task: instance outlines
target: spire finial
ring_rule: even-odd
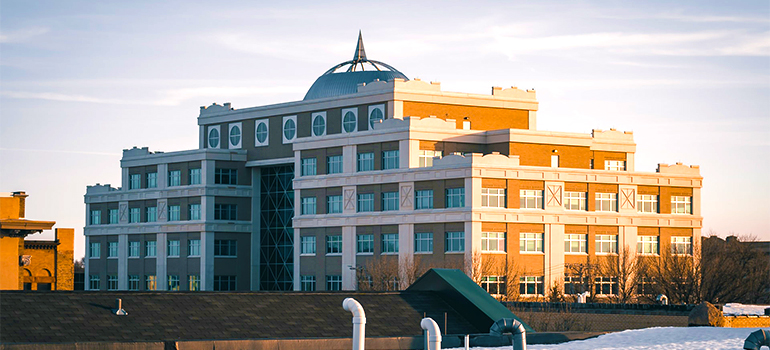
[[[366,60],[366,55],[365,51],[362,37],[361,30],[359,30],[358,42],[357,44],[356,51],[354,55],[353,61],[359,61]]]

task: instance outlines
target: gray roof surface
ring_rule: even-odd
[[[395,78],[408,79],[405,75],[397,71],[375,70],[367,71],[355,71],[335,73],[331,73],[320,76],[314,83],[305,95],[304,100],[316,99],[346,95],[356,93],[358,85],[364,83],[370,83],[376,80],[385,81],[393,80]]]

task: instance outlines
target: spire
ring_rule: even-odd
[[[363,42],[361,31],[359,30],[358,42],[357,45],[353,60],[354,62],[358,62],[367,60]]]

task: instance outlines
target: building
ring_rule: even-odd
[[[574,272],[564,267],[618,252],[626,247],[650,256],[669,249],[691,255],[701,231],[700,192],[702,181],[697,166],[659,164],[656,172],[638,172],[633,165],[636,149],[632,132],[594,130],[589,134],[536,131],[537,102],[535,90],[493,88],[490,95],[444,92],[439,83],[411,80],[390,65],[367,59],[360,36],[353,60],[334,66],[317,79],[302,101],[238,109],[229,104],[201,107],[199,118],[199,150],[152,154],[146,147],[123,151],[121,187],[89,186],[85,195],[88,289],[257,290],[356,290],[360,281],[374,283],[369,266],[384,263],[398,266],[388,279],[393,288],[405,288],[413,279],[413,265],[475,269],[476,261],[516,262],[523,272],[517,283],[525,296],[543,294],[555,280],[570,282]],[[490,292],[501,295],[506,287],[505,275],[487,272],[480,279]],[[599,292],[612,293],[613,279],[599,279]]]
[[[2,273],[0,277],[0,290],[73,290],[74,229],[68,228],[55,228],[55,240],[24,240],[29,235],[51,229],[55,225],[55,221],[39,221],[25,219],[26,200],[28,196],[24,191],[9,193],[0,193],[0,269]]]

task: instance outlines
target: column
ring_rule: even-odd
[[[201,175],[202,183],[205,185],[214,183],[215,167],[215,161],[211,160],[202,160],[201,165]]]
[[[167,237],[166,233],[157,233],[156,236],[156,290],[160,290],[164,291],[167,290]]]
[[[342,226],[342,258],[341,260],[342,290],[356,290],[356,274],[357,270],[356,263],[356,237],[355,226]]]
[[[473,254],[481,255],[481,243],[482,221],[468,221],[464,223],[465,237],[465,253],[464,257],[465,263],[465,270],[472,273],[473,265]]]
[[[118,290],[128,290],[128,268],[127,264],[128,260],[128,234],[121,234],[117,237],[119,238],[118,243]]]
[[[85,252],[83,262],[84,260],[84,290],[89,290],[90,278],[90,236],[86,234],[84,238],[85,238]],[[18,280],[18,275],[17,278]]]
[[[300,248],[301,250],[300,244],[301,240],[300,229],[295,227],[293,230],[294,232],[294,245],[293,256],[294,260],[293,269],[293,290],[298,291],[301,289],[300,264],[301,260],[300,257],[301,253]],[[317,252],[318,255],[322,252]]]
[[[260,215],[261,207],[261,169],[255,166],[252,170],[252,205],[251,222],[252,226],[251,237],[251,263],[250,267],[251,279],[251,291],[259,290],[260,280],[260,259],[261,233],[260,235],[261,225]],[[294,280],[296,286],[298,277],[297,270],[299,264],[297,248],[295,250],[295,273]],[[300,242],[295,238],[295,243]],[[299,230],[295,228],[295,233]],[[294,248],[298,247],[296,243]]]
[[[127,168],[121,168],[121,184],[122,190],[128,190],[129,188],[129,184],[130,180],[129,175],[129,169]]]
[[[618,252],[626,248],[630,249],[631,252],[635,252],[637,243],[638,229],[636,226],[618,226],[618,233],[619,234],[618,241]]]
[[[201,220],[205,222],[208,221],[214,220],[214,211],[215,197],[211,195],[201,196]]]
[[[205,291],[212,291],[214,286],[214,239],[215,237],[213,232],[201,232],[200,237],[201,241],[200,252],[200,267],[201,289]]]
[[[701,188],[697,187],[693,187],[692,190],[693,193],[691,201],[692,215],[695,216],[701,216]],[[697,235],[698,239],[699,239],[700,235]]]
[[[399,224],[399,253],[398,257],[399,261],[399,288],[403,290],[409,286],[408,284],[407,267],[413,263],[414,245],[414,228],[413,224]]]
[[[157,188],[159,189],[163,189],[167,187],[168,175],[168,164],[158,164],[157,167]]]
[[[564,246],[565,226],[562,224],[546,224],[544,235],[544,253],[545,257],[544,268],[544,292],[547,294],[553,284],[554,280],[563,278],[564,274]]]
[[[626,154],[626,171],[633,172],[635,171],[635,153],[631,152],[630,152]]]
[[[408,139],[399,141],[400,165],[399,163],[400,168],[415,168],[419,167],[419,140]]]
[[[343,152],[342,157],[343,155],[343,173],[356,173],[356,145],[350,145],[348,146],[343,146],[342,150]]]
[[[481,199],[482,179],[479,177],[472,177],[470,178],[465,178],[465,207],[476,208],[480,208],[482,205]]]

